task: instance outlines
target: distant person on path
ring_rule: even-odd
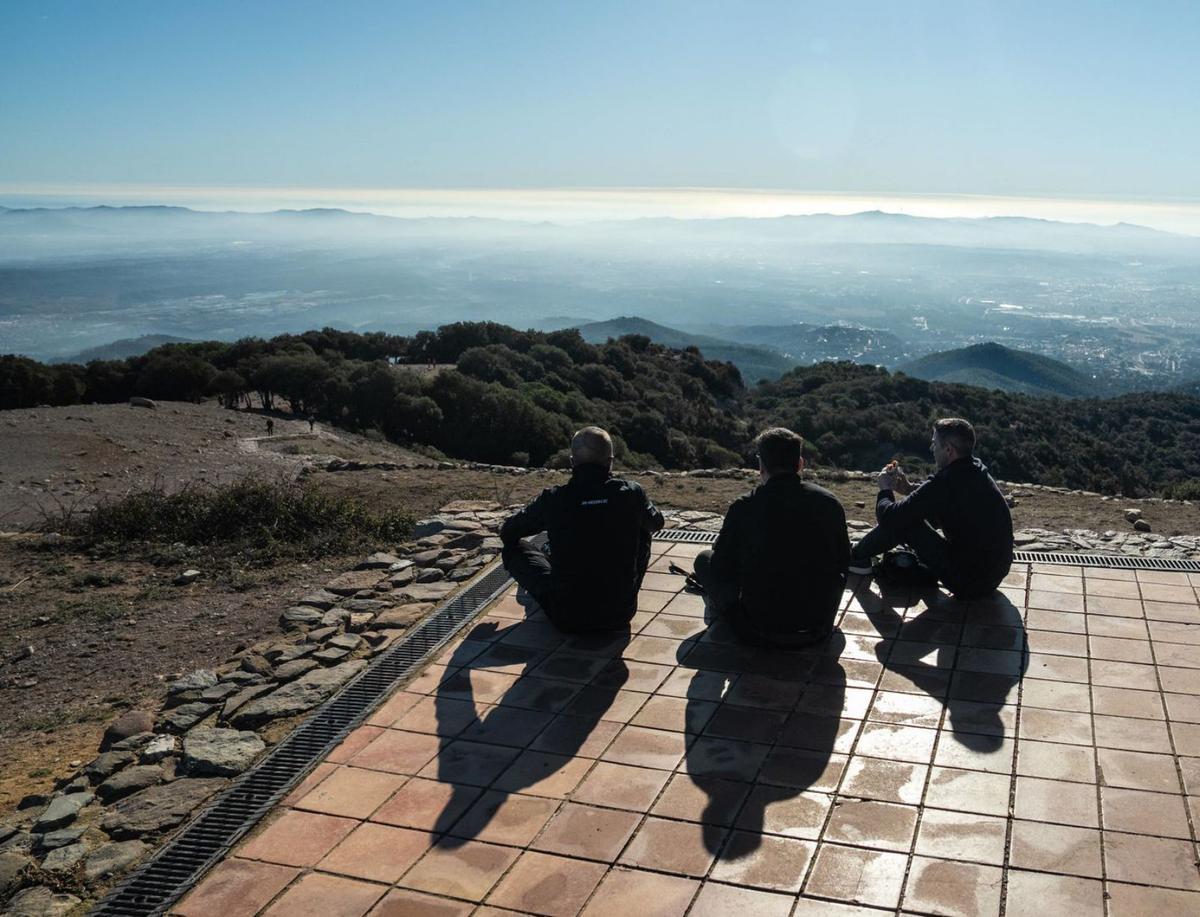
[[[708,595],[714,615],[727,620],[742,641],[755,645],[802,646],[825,639],[831,632],[843,592],[850,549],[844,510],[836,498],[826,489],[801,480],[803,438],[782,427],[765,430],[755,440],[762,484],[731,504],[713,549],[699,554],[694,561],[695,578]]]
[[[314,430],[315,420],[314,416],[310,414],[307,418],[311,434]]]
[[[901,544],[910,547],[929,571],[955,595],[962,598],[980,597],[992,593],[1009,572],[1013,558],[1013,532],[1011,515],[1004,496],[982,462],[973,455],[977,437],[971,424],[960,418],[942,418],[935,423],[930,447],[938,470],[931,478],[914,488],[894,463],[884,468],[879,476],[876,508],[877,525],[852,551],[850,572],[868,575],[872,570],[872,559]]]
[[[649,563],[651,535],[663,527],[663,517],[637,483],[612,476],[613,444],[608,432],[590,425],[577,432],[571,442],[572,477],[566,484],[544,490],[533,502],[507,519],[501,529],[503,564],[559,629],[568,632],[614,630],[626,627],[636,612],[638,592]],[[548,533],[548,554],[524,539],[544,531]]]
[[[273,435],[274,427],[274,423],[273,419],[269,418],[266,421],[267,436]]]

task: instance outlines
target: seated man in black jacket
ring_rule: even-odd
[[[830,635],[843,592],[850,549],[844,511],[837,499],[827,490],[801,480],[803,438],[784,427],[763,431],[755,441],[763,484],[731,504],[713,549],[701,553],[694,561],[695,577],[708,594],[714,614],[728,620],[741,640],[755,645],[801,646],[821,640]]]
[[[626,627],[636,612],[638,592],[649,563],[651,535],[663,527],[663,517],[638,484],[612,476],[613,446],[609,433],[593,425],[576,432],[571,443],[572,476],[568,483],[544,490],[533,502],[507,519],[501,529],[503,563],[512,576],[538,602],[549,619],[562,631],[577,632],[618,629]],[[543,531],[548,533],[549,555],[523,539]]]
[[[960,418],[942,418],[935,423],[930,447],[938,470],[933,477],[913,489],[902,472],[890,465],[879,475],[876,514],[878,525],[853,549],[850,570],[855,573],[871,573],[871,558],[901,544],[909,546],[937,579],[959,598],[981,597],[993,592],[1009,571],[1013,558],[1013,531],[1010,511],[1004,497],[984,465],[973,455],[976,439],[972,424]]]

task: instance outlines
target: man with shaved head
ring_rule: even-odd
[[[591,425],[576,432],[571,443],[571,478],[566,484],[544,490],[535,500],[506,520],[501,529],[504,564],[515,580],[536,600],[552,623],[565,632],[615,630],[627,627],[636,610],[638,591],[649,563],[651,535],[663,527],[663,517],[637,483],[612,476],[613,444],[607,431]],[[543,531],[548,535],[548,551],[541,550],[526,539]]]

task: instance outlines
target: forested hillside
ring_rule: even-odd
[[[615,433],[619,461],[625,466],[677,468],[729,466],[753,461],[749,439],[761,427],[784,423],[807,437],[809,461],[825,467],[873,468],[896,456],[915,469],[928,461],[929,424],[940,415],[971,418],[980,433],[980,454],[999,478],[1134,495],[1174,492],[1200,478],[1200,397],[1176,393],[1137,394],[1118,398],[1063,400],[935,382],[850,363],[824,363],[794,369],[777,381],[747,389],[734,365],[705,360],[695,348],[672,350],[637,335],[591,345],[577,331],[521,332],[495,323],[458,323],[408,337],[325,330],[270,339],[168,345],[126,360],[48,366],[22,357],[0,357],[0,408],[124,401],[133,395],[184,401],[216,396],[226,404],[292,412],[358,431],[376,430],[395,442],[431,446],[454,458],[517,464],[561,463],[570,432],[585,423],[599,423]]]

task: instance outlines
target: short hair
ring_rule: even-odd
[[[608,465],[612,461],[614,452],[612,440],[608,432],[598,426],[587,426],[576,432],[572,439],[570,448],[573,465],[589,464]]]
[[[754,444],[759,458],[764,468],[770,473],[795,471],[800,462],[804,442],[801,436],[786,428],[776,427],[762,431],[755,439]]]
[[[972,455],[976,442],[976,435],[973,427],[967,420],[960,418],[943,418],[936,421],[933,430],[943,445],[953,446],[958,453],[964,455]]]

